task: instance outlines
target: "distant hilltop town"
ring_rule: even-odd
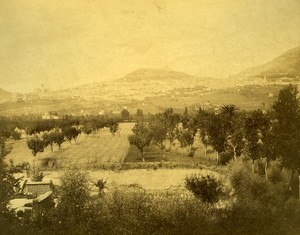
[[[44,83],[43,85],[42,83],[41,86],[37,88],[34,89],[33,92],[29,93],[12,93],[11,98],[11,102],[24,102],[29,100],[33,100],[40,99],[46,94],[50,92],[50,89],[45,87]]]

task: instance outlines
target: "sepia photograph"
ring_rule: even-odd
[[[300,0],[24,0],[0,0],[0,235],[230,235],[300,235]]]

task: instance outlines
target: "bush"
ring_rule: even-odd
[[[81,172],[78,168],[72,168],[67,171],[64,174],[61,178],[61,185],[59,193],[60,195],[60,201],[57,208],[59,217],[63,222],[65,226],[72,228],[72,226],[79,225],[80,223],[84,223],[85,215],[85,208],[89,202],[90,196],[89,180],[85,173]]]
[[[178,194],[174,197],[158,194],[153,195],[136,189],[132,190],[113,191],[111,194],[106,194],[103,198],[99,199],[92,205],[93,209],[91,215],[93,219],[93,227],[97,233],[102,234],[217,234],[218,227],[214,226],[210,216],[213,211],[213,207],[198,200],[192,197],[188,198],[180,198]]]
[[[265,195],[266,191],[266,183],[263,177],[260,176],[251,172],[251,166],[249,161],[244,161],[239,159],[234,162],[233,162],[229,165],[230,171],[230,182],[235,194],[238,198],[239,199],[246,199],[244,198],[253,199],[257,199]]]
[[[103,179],[98,179],[95,183],[94,181],[94,185],[98,188],[99,192],[99,195],[102,195],[104,191],[105,187],[106,189],[106,184],[107,182]]]
[[[281,207],[287,198],[287,193],[285,189],[285,183],[279,183],[275,184],[269,181],[265,180],[264,176],[257,174],[252,173],[251,168],[251,162],[247,161],[238,160],[230,164],[230,182],[233,189],[235,195],[239,201],[250,200],[257,201],[261,203],[265,203],[265,205]]]
[[[195,174],[190,176],[186,177],[185,182],[185,187],[190,191],[198,198],[202,200],[204,202],[213,203],[218,201],[222,191],[221,188],[220,182],[213,177],[209,175],[205,176]]]
[[[244,198],[246,199],[236,201],[232,205],[232,207],[223,212],[223,216],[219,222],[221,223],[217,226],[223,227],[226,232],[225,234],[234,234],[269,235],[279,235],[286,234],[287,228],[283,217],[281,211],[262,202],[255,200]]]
[[[34,168],[30,171],[30,176],[32,177],[30,177],[32,181],[37,182],[41,182],[43,180],[44,176],[43,172],[42,172],[36,167]]]
[[[21,132],[15,131],[15,130],[11,132],[11,138],[15,140],[20,140],[21,138]]]
[[[163,193],[148,193],[136,187],[126,187],[106,194],[101,197],[86,198],[83,202],[77,193],[76,203],[80,207],[80,211],[75,208],[72,214],[69,207],[74,203],[73,199],[66,201],[63,208],[60,202],[57,208],[52,208],[51,200],[42,210],[38,210],[33,221],[29,219],[23,223],[26,233],[20,234],[146,234],[220,234],[229,235],[236,234],[263,235],[300,234],[294,229],[299,227],[299,200],[292,200],[286,204],[285,210],[275,207],[269,205],[260,201],[246,198],[238,201],[232,200],[228,206],[219,209],[216,205],[204,203],[193,196],[181,197],[179,191],[173,194]],[[75,175],[71,175],[76,178],[75,182],[83,178]],[[68,195],[61,195],[70,197],[69,193],[73,194],[74,188],[70,192],[68,188]],[[75,188],[80,185],[76,183]],[[79,220],[74,220],[77,216]]]

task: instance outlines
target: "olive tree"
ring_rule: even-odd
[[[40,152],[43,152],[45,147],[45,143],[44,139],[37,134],[35,134],[27,138],[27,145],[28,147],[31,151],[34,157]]]
[[[142,161],[145,161],[144,156],[144,148],[147,146],[149,146],[152,139],[151,129],[149,127],[148,123],[140,121],[138,122],[137,122],[132,130],[133,132],[133,134],[128,137],[129,142],[131,145],[135,145],[139,150],[141,154]]]

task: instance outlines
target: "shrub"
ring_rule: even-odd
[[[248,161],[243,161],[239,160],[234,162],[230,165],[230,182],[233,189],[235,195],[239,201],[250,200],[254,200],[267,205],[273,206],[277,206],[281,207],[286,199],[287,196],[284,183],[279,183],[275,184],[269,181],[265,180],[264,176],[257,174],[252,173],[251,168],[251,163]]]
[[[21,132],[19,132],[15,130],[11,132],[11,138],[15,140],[20,140],[21,138]]]
[[[42,172],[36,167],[34,168],[30,171],[30,176],[32,177],[30,177],[32,181],[37,182],[41,182],[43,180],[44,176],[43,172]]]
[[[213,177],[209,175],[205,176],[195,174],[190,176],[186,177],[185,182],[185,187],[190,191],[198,198],[202,200],[204,202],[213,203],[218,201],[222,191],[221,188],[220,182]]]
[[[89,196],[90,191],[88,178],[85,173],[81,172],[78,168],[72,168],[67,171],[64,174],[61,178],[60,199],[58,206],[58,211],[59,217],[63,222],[65,226],[70,227],[84,223],[85,215],[84,216],[85,208],[89,202],[90,194]]]
[[[97,233],[106,234],[220,234],[216,232],[219,228],[214,225],[210,218],[213,208],[210,204],[203,203],[193,197],[187,198],[182,198],[177,195],[173,197],[158,193],[153,195],[136,189],[120,190],[114,191],[110,194],[106,194],[103,198],[97,200],[92,206],[94,212],[91,213],[93,227]]]
[[[99,192],[99,195],[102,195],[105,188],[106,188],[106,184],[107,182],[103,179],[98,179],[95,183],[94,181],[94,185],[98,188]]]
[[[171,194],[165,193],[148,193],[136,187],[126,187],[106,194],[101,197],[88,198],[84,201],[77,195],[76,202],[81,201],[80,211],[74,210],[74,214],[70,214],[70,206],[74,203],[73,198],[69,205],[67,200],[63,208],[59,204],[57,208],[50,209],[53,204],[49,202],[47,207],[37,211],[37,219],[22,222],[26,227],[27,234],[146,234],[222,234],[227,235],[236,234],[263,235],[300,234],[294,229],[299,227],[299,201],[295,200],[287,203],[285,211],[256,200],[246,198],[238,201],[233,200],[227,207],[219,208],[215,205],[204,203],[200,200],[194,197],[181,197],[179,192],[175,192]],[[74,221],[74,217],[80,217],[79,221]],[[75,188],[80,184],[75,183]],[[73,176],[78,180],[78,176]],[[68,208],[68,211],[62,210]],[[73,193],[72,189],[69,193]]]
[[[222,224],[216,225],[223,228],[226,232],[221,234],[232,234],[273,235],[277,235],[286,234],[286,225],[280,210],[266,204],[257,200],[253,200],[248,198],[244,198],[246,199],[235,201],[230,208],[223,212],[223,217],[218,221]]]
[[[250,163],[249,161],[243,161],[238,159],[237,161],[231,163],[229,167],[230,169],[230,182],[236,196],[241,199],[246,198],[253,199],[257,199],[266,193],[266,183],[263,177],[260,176],[251,172],[251,168]]]

